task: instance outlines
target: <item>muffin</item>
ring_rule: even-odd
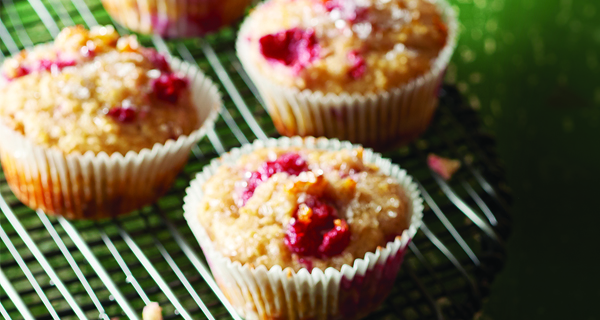
[[[223,1],[213,0],[198,1],[194,0],[177,0],[173,1],[163,0],[102,0],[103,5],[112,18],[120,24],[134,31],[147,34],[153,33],[166,37],[190,37],[201,36],[207,33],[215,31],[234,22],[243,15],[251,0],[227,0]]]
[[[192,183],[184,200],[185,217],[202,248],[217,282],[227,298],[240,314],[247,319],[355,319],[365,315],[379,306],[391,289],[408,245],[420,224],[423,206],[416,186],[406,172],[370,150],[333,140],[295,137],[259,141],[232,151],[205,168]]]
[[[221,103],[216,87],[196,68],[159,54],[153,49],[141,47],[134,36],[119,37],[113,27],[97,27],[89,31],[79,26],[64,29],[52,44],[39,45],[4,61],[0,87],[0,157],[7,181],[17,198],[33,209],[42,209],[45,213],[73,218],[87,218],[94,219],[117,216],[151,203],[168,190],[176,175],[186,162],[191,148],[213,124]]]
[[[241,26],[236,45],[237,54],[244,68],[257,87],[278,130],[282,135],[321,136],[343,139],[374,146],[407,141],[417,136],[427,128],[438,103],[437,95],[444,71],[455,47],[457,23],[453,11],[444,0],[270,0],[256,8]]]

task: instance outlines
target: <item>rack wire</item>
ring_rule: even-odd
[[[278,136],[253,86],[242,69],[233,50],[236,28],[232,27],[201,39],[166,41],[158,37],[140,37],[142,43],[196,64],[222,86],[225,105],[214,129],[194,148],[187,165],[168,194],[152,205],[119,219],[100,221],[68,221],[31,210],[20,203],[9,190],[4,175],[0,170],[0,313],[7,319],[112,319],[116,317],[139,319],[143,308],[149,301],[159,301],[166,319],[240,319],[227,302],[213,280],[200,249],[182,216],[182,199],[188,183],[199,170],[213,158],[229,149],[254,140]],[[451,86],[443,86],[439,110],[429,131],[414,143],[385,153],[417,179],[426,204],[424,224],[412,243],[392,293],[385,303],[368,319],[471,319],[488,293],[489,284],[505,260],[504,242],[509,233],[510,219],[508,213],[511,192],[504,185],[502,165],[494,152],[494,140],[481,129],[476,113],[462,103],[459,93]],[[98,0],[0,0],[0,61],[24,48],[52,40],[63,27],[78,24],[87,26],[113,24]],[[427,169],[425,158],[430,152],[462,160],[464,166],[449,183]],[[128,32],[116,25],[121,34]]]

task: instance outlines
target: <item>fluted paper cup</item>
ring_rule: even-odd
[[[248,75],[256,86],[279,133],[288,136],[322,136],[341,139],[376,147],[381,147],[391,144],[407,142],[417,137],[427,129],[437,107],[439,89],[443,80],[444,73],[456,46],[458,25],[455,12],[445,0],[431,0],[437,5],[448,28],[448,34],[446,44],[432,64],[429,71],[406,84],[386,91],[362,94],[356,93],[344,93],[338,94],[287,87],[276,83],[267,76],[261,73],[246,53],[251,50],[247,39],[252,30],[248,18],[241,27],[236,44],[237,55]]]
[[[224,26],[233,23],[244,14],[246,8],[253,0],[206,0],[202,1],[196,0],[102,0],[104,7],[114,20],[128,29],[145,34],[158,34],[162,36],[172,38],[201,36],[207,33],[215,31]]]
[[[60,150],[36,145],[21,134],[0,123],[0,157],[8,185],[19,200],[33,209],[40,209],[51,215],[60,215],[70,219],[97,219],[116,216],[137,209],[153,202],[165,193],[187,161],[192,147],[212,128],[222,104],[220,95],[216,86],[196,67],[172,57],[169,61],[173,71],[188,76],[192,97],[199,119],[199,127],[189,135],[179,136],[177,140],[169,140],[163,144],[157,143],[150,149],[143,149],[139,152],[131,151],[124,155],[117,153],[109,155],[103,152],[96,154],[90,151],[84,154],[76,153],[66,154]]]
[[[294,146],[332,150],[351,149],[358,146],[335,139],[315,138],[284,138],[258,141],[233,150],[220,158],[214,160],[200,172],[192,182],[184,199],[184,215],[193,233],[199,242],[209,264],[216,281],[225,295],[240,315],[246,319],[357,319],[376,309],[390,292],[408,246],[421,224],[423,206],[417,186],[404,170],[379,154],[367,148],[363,153],[363,161],[376,164],[382,172],[395,179],[404,189],[410,201],[411,222],[409,228],[392,241],[354,261],[353,265],[345,265],[339,270],[330,267],[324,270],[314,268],[311,272],[304,268],[296,272],[290,268],[284,269],[279,265],[268,269],[264,266],[243,265],[221,255],[214,247],[209,237],[197,218],[198,205],[203,196],[203,185],[217,170],[221,165],[233,165],[241,156],[263,147],[287,147]]]

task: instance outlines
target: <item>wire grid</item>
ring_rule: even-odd
[[[112,319],[116,317],[139,319],[144,305],[151,301],[159,301],[166,319],[239,319],[216,286],[198,246],[182,215],[182,199],[190,180],[211,159],[230,149],[253,140],[276,136],[276,132],[257,95],[234,54],[235,27],[205,38],[166,42],[158,37],[139,37],[143,43],[196,64],[222,86],[225,104],[214,130],[194,148],[187,165],[168,194],[150,206],[118,219],[107,221],[71,221],[47,216],[23,206],[9,190],[4,175],[0,170],[0,239],[0,312],[6,319]],[[481,131],[477,115],[462,103],[454,87],[443,86],[440,108],[430,130],[414,144],[384,153],[417,179],[426,204],[424,225],[413,241],[391,295],[380,309],[368,319],[470,319],[480,308],[491,281],[505,260],[504,242],[509,232],[508,206],[510,193],[503,183],[503,170],[494,152],[494,139]],[[0,0],[0,60],[34,44],[51,41],[63,27],[75,24],[91,25],[113,23],[98,0]],[[425,158],[429,152],[463,160],[464,166],[450,182],[446,182],[426,167]],[[123,35],[127,30],[117,27]]]

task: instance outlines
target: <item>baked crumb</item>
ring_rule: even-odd
[[[328,93],[360,93],[385,91],[402,85],[429,71],[432,62],[444,47],[448,37],[448,30],[436,5],[426,0],[270,0],[258,6],[250,15],[239,37],[248,42],[249,50],[238,54],[247,55],[260,72],[276,83],[290,87]]]
[[[450,180],[453,175],[459,170],[461,166],[461,162],[458,160],[441,157],[432,153],[428,155],[427,161],[429,168],[441,176],[445,180]]]
[[[0,78],[0,122],[23,135],[38,145],[60,149],[66,153],[91,151],[97,154],[102,151],[108,154],[119,152],[124,155],[129,151],[137,152],[144,148],[189,134],[198,127],[198,117],[185,79],[172,71],[164,56],[152,49],[143,48],[134,36],[119,37],[113,27],[95,27],[90,30],[78,26],[64,29],[52,44],[36,46],[4,61]]]
[[[392,178],[380,172],[375,165],[363,162],[361,149],[330,151],[295,148],[263,148],[244,156],[233,165],[223,165],[204,185],[204,196],[198,207],[197,217],[219,252],[229,258],[242,264],[263,265],[269,268],[276,265],[294,270],[333,267],[339,269],[345,264],[349,264],[393,240],[410,226],[411,206],[403,188]],[[253,184],[249,194],[249,183]],[[262,175],[257,180],[256,173]]]
[[[143,320],[161,320],[163,319],[162,314],[162,309],[157,302],[152,302],[150,303],[144,307],[142,317]]]

